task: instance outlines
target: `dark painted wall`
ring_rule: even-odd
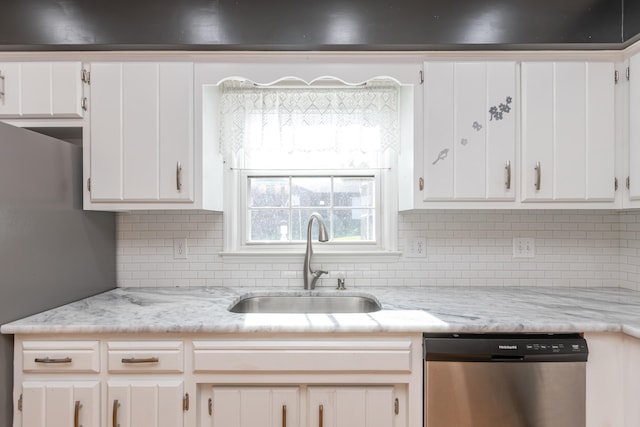
[[[0,50],[51,49],[176,49],[245,50],[418,50],[436,48],[510,47],[514,45],[567,45],[572,48],[593,48],[600,44],[619,44],[623,42],[622,29],[622,0],[270,0],[4,0],[0,17]],[[635,6],[625,6],[628,12],[640,15]],[[635,35],[636,29],[629,25],[629,34]]]
[[[624,0],[624,4],[623,27],[624,37],[625,41],[636,38],[640,33],[640,0]]]

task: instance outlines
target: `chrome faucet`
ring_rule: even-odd
[[[318,242],[326,242],[329,240],[327,230],[324,222],[320,214],[313,212],[308,220],[307,229],[307,237],[303,276],[304,280],[304,290],[313,290],[317,281],[322,274],[328,273],[327,271],[319,270],[313,271],[311,267],[311,258],[313,254],[311,235],[313,220],[316,219],[318,223],[319,229]],[[311,282],[309,282],[309,275],[311,275]]]

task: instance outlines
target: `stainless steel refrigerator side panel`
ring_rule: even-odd
[[[116,286],[115,267],[115,214],[103,212],[86,212],[82,210],[82,147],[29,131],[0,123],[0,325],[4,323],[112,289]],[[13,336],[0,336],[0,425],[9,426],[12,420]]]

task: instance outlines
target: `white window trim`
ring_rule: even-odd
[[[398,208],[397,175],[395,170],[384,169],[373,171],[351,170],[331,171],[300,171],[301,175],[310,176],[315,175],[347,175],[351,176],[366,175],[376,175],[376,218],[377,226],[375,243],[319,243],[314,237],[314,259],[326,262],[339,262],[347,259],[351,262],[371,261],[371,257],[381,257],[396,260],[401,254],[397,249]],[[286,262],[286,260],[304,256],[306,242],[295,242],[283,244],[246,243],[247,225],[246,221],[247,209],[247,178],[251,175],[288,175],[297,173],[290,171],[261,171],[228,169],[225,174],[225,189],[230,189],[225,195],[225,206],[229,207],[224,211],[224,250],[220,255],[231,262],[235,259],[248,261],[253,257],[259,258],[262,263],[271,258],[274,262]]]

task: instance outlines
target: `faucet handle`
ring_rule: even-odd
[[[323,274],[328,274],[328,271],[322,270],[317,270],[313,272],[313,275],[317,278],[318,278]]]

